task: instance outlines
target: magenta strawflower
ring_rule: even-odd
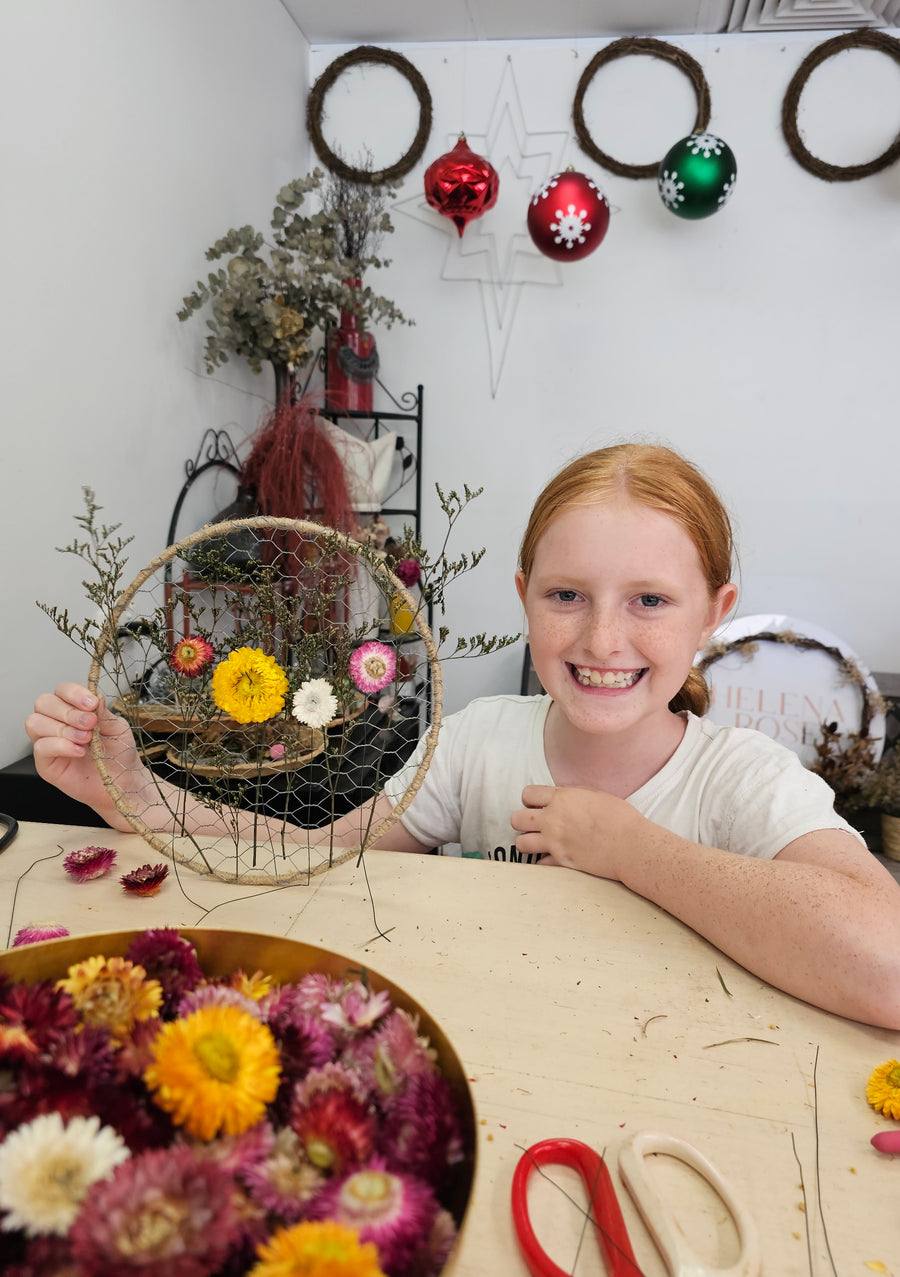
[[[355,1229],[361,1242],[372,1242],[377,1247],[380,1266],[389,1274],[404,1274],[432,1227],[439,1207],[430,1186],[412,1177],[388,1171],[381,1159],[375,1158],[366,1166],[344,1178],[334,1180],[325,1186],[309,1208],[308,1214],[311,1219],[331,1219]]]
[[[366,1085],[379,1097],[386,1100],[400,1092],[412,1076],[436,1072],[436,1052],[427,1039],[418,1035],[418,1019],[401,1009],[395,1009],[375,1032],[351,1045],[347,1053],[347,1062],[358,1069]]]
[[[376,640],[372,640],[363,644],[352,653],[350,660],[350,671],[353,682],[359,690],[366,694],[378,693],[393,680],[396,669],[396,655],[393,649],[387,645]]]
[[[13,940],[13,947],[46,941],[70,935],[69,931],[65,926],[52,922],[30,924],[18,930]]]
[[[309,1162],[299,1138],[290,1128],[280,1128],[265,1158],[242,1170],[242,1177],[251,1196],[282,1222],[286,1224],[296,1222],[305,1216],[308,1203],[314,1199],[326,1181],[323,1173]]]
[[[149,977],[157,979],[162,986],[164,999],[163,1010],[165,1014],[173,1014],[182,998],[205,979],[193,944],[180,936],[175,928],[164,928],[147,930],[132,943],[127,955],[130,960],[142,966]]]
[[[119,881],[126,892],[142,896],[151,896],[157,893],[168,875],[168,867],[164,864],[160,863],[154,866],[147,864],[122,876]]]
[[[390,995],[385,991],[375,992],[365,987],[361,982],[357,981],[343,987],[339,998],[321,1010],[321,1018],[340,1031],[343,1036],[347,1037],[366,1032],[390,1009]]]
[[[88,846],[70,853],[63,860],[63,867],[76,881],[82,882],[101,877],[108,873],[117,860],[117,853],[114,849],[98,846]]]
[[[390,1167],[408,1173],[425,1180],[439,1191],[444,1185],[449,1168],[463,1159],[463,1145],[450,1085],[442,1074],[436,1071],[412,1076],[401,1092],[387,1103],[379,1149]]]
[[[408,588],[419,583],[422,575],[421,565],[415,558],[405,558],[398,563],[394,570],[394,574],[403,585]]]
[[[121,1277],[126,1271],[157,1271],[167,1277],[208,1277],[224,1260],[236,1235],[230,1176],[186,1145],[175,1145],[170,1149],[145,1152],[120,1165],[110,1179],[93,1185],[70,1233],[74,1255],[92,1277]]]

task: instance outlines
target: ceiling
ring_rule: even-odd
[[[862,27],[889,28],[900,26],[900,0],[326,0],[282,0],[284,7],[311,44],[385,44],[480,40],[539,40],[652,35],[759,32],[781,33],[797,30],[846,30]]]

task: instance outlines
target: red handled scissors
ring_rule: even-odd
[[[647,1131],[637,1133],[619,1153],[618,1169],[672,1277],[758,1277],[761,1266],[760,1244],[755,1222],[716,1167],[688,1142],[666,1133]],[[515,1228],[531,1277],[570,1277],[548,1257],[537,1240],[529,1218],[527,1202],[527,1185],[532,1169],[549,1164],[563,1165],[578,1171],[587,1189],[590,1205],[590,1220],[594,1224],[609,1277],[641,1277],[607,1166],[601,1156],[581,1141],[562,1138],[545,1140],[532,1146],[519,1160],[512,1180],[512,1211]],[[711,1185],[731,1214],[737,1232],[739,1251],[736,1261],[725,1268],[707,1265],[692,1251],[645,1172],[645,1158],[662,1152],[690,1166]]]
[[[590,1217],[594,1225],[610,1277],[641,1277],[641,1271],[636,1262],[609,1172],[602,1157],[581,1141],[565,1138],[548,1139],[531,1146],[518,1162],[512,1180],[512,1211],[515,1228],[525,1260],[532,1277],[568,1277],[567,1273],[551,1260],[538,1241],[530,1221],[527,1202],[527,1186],[532,1169],[548,1164],[564,1165],[578,1172],[586,1187],[590,1204]]]

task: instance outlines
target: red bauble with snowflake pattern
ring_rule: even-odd
[[[426,200],[431,207],[454,222],[461,238],[469,221],[481,216],[496,204],[499,188],[499,176],[488,160],[471,150],[464,134],[460,134],[455,147],[431,163],[427,169],[424,178]]]
[[[537,248],[547,256],[557,261],[573,261],[582,259],[595,250],[605,237],[610,222],[610,208],[605,196],[591,179],[570,167],[548,179],[531,200],[527,216],[528,231]]]

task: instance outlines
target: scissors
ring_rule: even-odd
[[[14,840],[18,831],[18,821],[12,816],[0,813],[0,851],[4,850],[6,846]]]
[[[761,1266],[758,1232],[754,1221],[715,1166],[690,1144],[680,1138],[661,1132],[646,1131],[636,1134],[619,1154],[618,1167],[622,1178],[660,1252],[671,1277],[758,1277]],[[525,1261],[532,1277],[570,1277],[550,1259],[538,1241],[530,1221],[527,1202],[527,1183],[534,1168],[552,1164],[567,1166],[580,1174],[588,1193],[592,1221],[610,1277],[643,1277],[636,1261],[609,1171],[603,1158],[582,1141],[556,1137],[534,1144],[520,1159],[514,1172],[511,1192],[513,1221]],[[720,1197],[734,1220],[739,1240],[739,1256],[732,1265],[722,1268],[707,1264],[688,1247],[677,1225],[647,1177],[644,1166],[646,1156],[658,1153],[666,1154],[684,1162],[704,1178]]]

